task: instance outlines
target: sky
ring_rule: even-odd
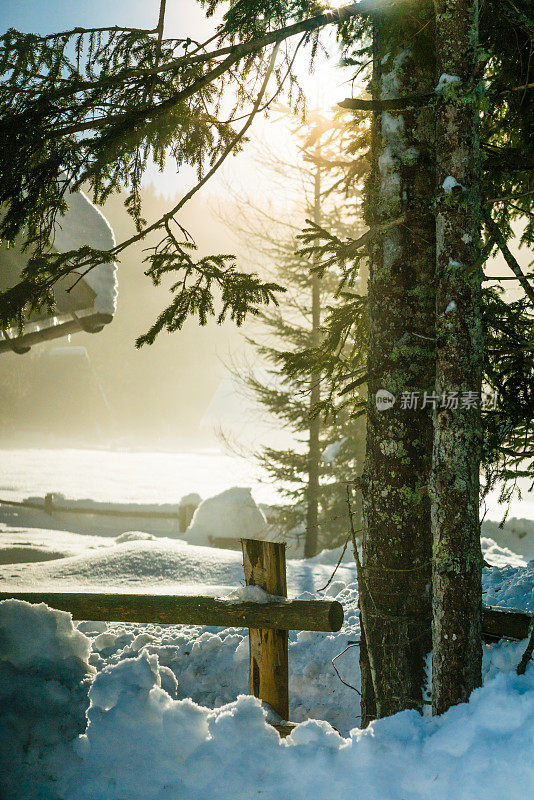
[[[105,26],[119,24],[123,26],[152,28],[157,23],[160,0],[87,0],[83,2],[73,0],[0,0],[0,30],[14,27],[22,31],[46,34],[81,26]],[[337,66],[337,49],[332,37],[325,33],[324,40],[332,50],[333,59],[318,55],[313,73],[309,73],[309,52],[302,50],[295,63],[296,71],[307,95],[310,108],[318,106],[329,107],[349,94],[348,74]],[[189,37],[202,41],[212,35],[217,20],[206,18],[198,0],[167,0],[165,36]],[[262,194],[269,192],[269,187],[255,171],[249,149],[235,158],[209,183],[207,193],[224,197],[229,183],[235,180],[245,187],[247,183]],[[146,181],[153,184],[160,195],[170,197],[184,193],[194,181],[194,172],[186,168],[178,177],[173,164],[168,164],[162,176],[155,168],[148,171]],[[277,117],[257,118],[254,122],[251,139],[267,139],[285,153],[294,146],[288,128],[288,122]]]

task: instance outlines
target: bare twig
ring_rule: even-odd
[[[381,696],[378,690],[378,674],[372,646],[368,634],[369,628],[367,622],[367,589],[364,578],[364,574],[358,551],[351,506],[351,484],[347,483],[346,490],[351,535],[355,560],[357,569],[359,600],[361,623],[366,642],[366,647],[378,716],[381,716]]]
[[[531,631],[529,642],[517,667],[517,674],[521,675],[525,674],[527,665],[532,658],[534,651],[534,626]]]
[[[331,662],[335,672],[341,682],[341,683],[357,692],[357,693],[361,698],[361,692],[355,687],[344,680],[341,676],[334,662],[348,650],[352,648],[360,645],[360,641],[349,643],[344,649],[333,658]]]
[[[322,592],[326,590],[331,583],[342,561],[346,551],[350,538],[350,532],[343,547],[342,552],[333,572],[325,586],[321,588],[316,590],[318,592]]]

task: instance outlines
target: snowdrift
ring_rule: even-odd
[[[522,646],[502,644],[485,649],[485,686],[473,694],[470,703],[455,707],[439,719],[421,717],[415,712],[405,712],[373,724],[363,732],[357,726],[357,697],[353,691],[344,703],[354,712],[352,729],[342,735],[325,721],[311,719],[299,725],[285,741],[266,723],[266,712],[256,699],[242,695],[215,708],[175,697],[187,672],[184,651],[181,665],[174,664],[168,647],[158,646],[158,632],[122,636],[122,653],[116,648],[119,636],[97,633],[90,656],[90,639],[75,628],[67,614],[13,600],[0,604],[1,744],[0,795],[8,800],[248,800],[253,797],[335,800],[400,800],[404,798],[443,800],[519,800],[530,795],[534,786],[534,668],[531,664],[521,679],[512,672]],[[209,635],[209,659],[197,661],[204,635],[188,636],[189,669],[196,669],[197,685],[215,687],[214,675],[206,675],[206,667],[233,653],[234,671],[247,662],[246,640],[233,631]],[[315,642],[298,665],[309,668],[302,683],[324,699],[329,689],[320,683],[321,651]],[[119,656],[100,667],[96,677],[90,663],[108,650]],[[177,681],[170,680],[166,657],[178,673]],[[81,628],[94,634],[95,623],[82,623]],[[299,660],[292,646],[290,660]],[[356,597],[355,586],[344,590]]]
[[[247,487],[233,487],[217,495],[206,499],[197,508],[185,536],[193,544],[206,545],[215,539],[232,539],[237,541],[241,538],[251,538],[268,539],[269,535],[266,519],[252,497],[251,489]]]

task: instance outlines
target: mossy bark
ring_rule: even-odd
[[[362,723],[406,709],[423,707],[424,658],[431,648],[431,534],[428,490],[432,449],[432,404],[422,408],[425,391],[430,396],[434,383],[435,289],[435,227],[432,205],[435,188],[434,127],[431,107],[375,113],[372,125],[372,169],[367,195],[367,221],[374,227],[398,219],[403,221],[384,230],[370,246],[367,443],[366,464],[362,483],[364,518],[361,600],[366,621],[360,653],[362,680]],[[435,84],[433,4],[423,0],[417,3],[404,3],[375,17],[372,98],[381,100],[431,92]],[[386,410],[377,409],[377,392],[382,389],[395,397],[394,405]],[[410,408],[406,400],[413,392],[419,395],[418,408]]]
[[[459,392],[458,408],[440,408],[435,412],[433,469],[431,484],[433,543],[433,709],[438,715],[454,704],[467,700],[472,690],[481,684],[481,567],[479,504],[479,476],[482,435],[480,404],[483,350],[479,254],[480,206],[479,183],[477,41],[478,0],[436,0],[436,45],[438,74],[442,76],[438,85],[437,133],[437,341],[436,386],[437,393]]]

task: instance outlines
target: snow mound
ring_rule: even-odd
[[[0,565],[15,564],[27,562],[37,562],[58,559],[109,546],[109,539],[97,536],[74,534],[69,532],[49,530],[34,528],[30,529],[17,527],[9,530],[4,524],[0,523]]]
[[[124,542],[137,541],[151,541],[157,539],[154,535],[147,533],[139,531],[131,531],[118,535],[120,536],[115,537],[115,542],[119,544]]]
[[[232,602],[253,602],[263,604],[267,604],[271,602],[278,602],[284,598],[272,595],[260,587],[255,585],[246,585],[234,590],[225,598]]]
[[[508,565],[515,566],[526,566],[526,561],[519,555],[508,548],[499,545],[491,538],[482,536],[481,539],[481,548],[485,561],[492,566],[503,567]]]
[[[0,585],[3,591],[30,591],[38,587],[43,590],[54,588],[63,590],[106,586],[139,591],[164,591],[193,594],[226,595],[244,582],[242,554],[237,551],[192,545],[180,540],[157,537],[149,540],[139,539],[112,543],[95,549],[87,549],[77,555],[47,562],[0,565]],[[309,560],[288,560],[287,565],[288,592],[290,596],[297,596],[304,592],[314,592],[328,581],[338,556],[333,560],[326,551],[322,562],[319,556]],[[354,561],[349,561],[340,566],[336,577],[347,584],[354,580],[355,570]],[[108,543],[109,539],[102,537],[103,542]]]
[[[483,599],[486,604],[514,608],[534,615],[534,561],[530,561],[525,567],[508,564],[499,569],[485,569],[483,576]]]
[[[0,796],[9,800],[168,800],[245,800],[260,795],[267,800],[323,798],[341,800],[405,800],[504,800],[522,800],[534,790],[533,734],[534,728],[534,664],[529,664],[525,677],[514,674],[525,643],[504,641],[484,647],[484,687],[474,692],[469,703],[455,707],[438,719],[407,712],[376,722],[363,731],[358,728],[358,696],[335,675],[330,662],[359,634],[357,585],[342,578],[355,572],[342,565],[326,593],[342,602],[346,617],[339,633],[289,632],[290,718],[301,723],[285,741],[266,722],[266,711],[256,699],[241,695],[247,688],[248,640],[245,630],[113,623],[81,623],[75,632],[69,615],[12,601],[0,605],[0,669],[9,664],[9,679],[0,680],[0,739],[4,734],[4,719],[15,707],[30,738],[45,730],[36,747],[24,752],[26,739],[11,728],[0,758],[9,758],[9,774],[0,763]],[[508,565],[484,569],[485,601],[533,610],[534,562],[525,567]],[[287,562],[289,582],[301,587],[301,597],[317,597],[304,588],[333,571],[315,560]],[[241,575],[240,553],[181,545],[181,558],[229,558]],[[352,648],[336,661],[345,682],[359,687],[358,647]],[[146,552],[161,543],[137,541],[114,546],[111,550]],[[89,691],[88,726],[80,724],[87,701],[88,660],[99,669]],[[22,673],[24,690],[5,703],[3,694]],[[85,697],[76,694],[82,681]]]
[[[90,641],[73,626],[71,616],[64,612],[51,610],[43,604],[33,605],[13,600],[0,602],[0,796],[5,800],[27,800],[54,797],[51,789],[59,762],[72,760],[70,743],[86,728],[87,682],[96,671],[89,665]]]
[[[482,525],[482,531],[484,536],[491,537],[498,545],[509,549],[523,557],[526,562],[534,559],[534,520],[526,519],[511,518],[501,527],[499,523],[491,521],[484,521]]]
[[[202,593],[206,594],[206,583],[234,588],[243,577],[241,553],[212,548],[191,546],[182,541],[161,538],[147,539],[136,539],[113,544],[107,547],[68,558],[37,564],[23,564],[0,567],[0,583],[28,590],[35,586],[48,587],[60,583],[66,587],[101,586],[151,590],[165,586],[180,592],[183,585],[203,584]]]
[[[449,800],[450,796],[462,800],[524,800],[534,789],[534,765],[531,755],[534,720],[534,668],[521,678],[513,674],[501,674],[487,680],[485,687],[474,692],[469,703],[454,707],[440,718],[425,718],[410,710],[373,723],[364,731],[356,727],[344,738],[325,721],[310,720],[298,726],[285,741],[266,722],[266,711],[255,698],[243,696],[213,711],[188,699],[173,700],[163,688],[158,656],[146,652],[104,669],[91,686],[87,730],[73,744],[79,760],[69,759],[57,765],[56,800],[159,800],[178,796],[182,800],[247,800],[260,794],[267,800],[320,798],[342,800],[367,800],[371,797],[387,800]]]
[[[208,544],[210,537],[231,538],[248,538],[269,539],[268,528],[265,517],[253,499],[250,488],[244,487],[233,487],[213,497],[208,498],[201,503],[196,510],[191,523],[186,532],[187,538],[195,544]]]

